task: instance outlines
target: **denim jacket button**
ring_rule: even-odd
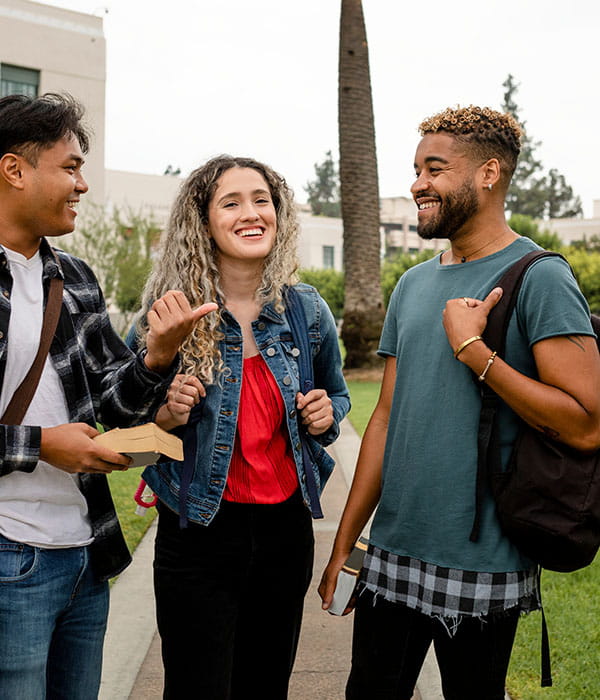
[[[297,410],[293,409],[289,411],[289,416],[293,418],[296,416],[296,411]]]
[[[292,356],[297,357],[300,355],[300,351],[297,347],[293,347],[291,351]]]
[[[291,379],[289,376],[285,376],[283,379],[283,383],[285,386],[289,386],[290,385],[292,380]]]
[[[269,357],[273,357],[276,353],[276,352],[275,348],[271,347],[269,347],[266,352],[266,353]]]
[[[266,326],[267,325],[263,322],[259,322],[257,325],[258,330],[265,330]]]

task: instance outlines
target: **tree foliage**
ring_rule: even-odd
[[[307,183],[304,188],[308,195],[308,203],[310,204],[313,215],[319,215],[331,217],[340,217],[341,212],[338,171],[333,159],[331,150],[326,152],[323,162],[314,164],[315,172],[315,179]]]
[[[381,277],[383,295],[386,308],[389,302],[390,297],[397,283],[402,275],[409,269],[414,266],[431,258],[436,254],[434,250],[424,250],[417,253],[401,253],[390,259],[383,262]]]
[[[340,320],[343,316],[344,296],[344,277],[343,273],[332,269],[326,269],[304,268],[299,271],[299,275],[302,282],[314,286],[327,303],[335,318]]]
[[[561,251],[570,263],[581,290],[585,297],[593,313],[600,313],[600,252],[590,252],[583,249],[578,249],[570,247]]]
[[[548,173],[544,173],[542,163],[536,155],[536,151],[541,144],[530,136],[526,128],[526,122],[521,119],[515,97],[519,87],[510,73],[503,85],[505,89],[502,108],[505,112],[509,112],[519,123],[523,132],[519,160],[508,191],[506,205],[511,214],[520,214],[539,219],[546,218],[560,218],[581,216],[582,212],[581,200],[567,183],[565,177],[555,169],[551,169]]]
[[[508,225],[517,233],[531,239],[541,247],[547,250],[559,251],[563,248],[563,243],[557,234],[546,229],[540,230],[538,222],[529,216],[520,214],[513,214],[508,221]]]
[[[160,230],[153,218],[131,210],[123,210],[116,209],[109,215],[102,206],[88,204],[82,208],[76,232],[60,239],[60,245],[68,252],[83,259],[92,267],[102,289],[109,309],[118,309],[120,317],[115,326],[119,332],[124,332],[130,324],[131,318],[140,305],[140,297],[152,264],[152,250],[160,234]]]

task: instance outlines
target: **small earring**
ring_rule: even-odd
[[[491,183],[490,182],[487,186],[488,191],[492,192],[492,187],[493,187]]]

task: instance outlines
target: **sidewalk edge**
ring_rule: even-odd
[[[139,670],[143,663],[156,631],[152,565],[154,541],[157,527],[157,518],[155,518],[135,550],[132,564],[121,574],[111,589],[108,623],[104,646],[104,656],[102,677],[99,695],[99,700],[127,700],[134,686]]]

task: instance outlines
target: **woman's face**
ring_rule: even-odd
[[[217,186],[208,207],[208,222],[209,232],[217,247],[221,261],[225,259],[250,261],[263,260],[273,248],[277,231],[276,213],[269,187],[261,173],[251,168],[243,168],[233,167],[223,173],[217,182]]]

